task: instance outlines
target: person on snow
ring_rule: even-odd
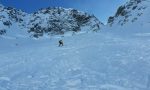
[[[63,40],[59,40],[59,47],[64,45],[63,42]]]

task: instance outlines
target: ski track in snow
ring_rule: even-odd
[[[47,39],[41,40],[33,40],[29,39],[25,40],[25,38],[13,40],[6,39],[4,43],[0,45],[1,49],[0,54],[0,90],[150,90],[146,89],[147,77],[150,73],[149,69],[150,67],[150,55],[149,57],[150,51],[150,42],[147,37],[143,37],[137,36],[120,38],[120,36],[116,36],[111,34],[103,33],[102,34],[99,33],[85,34],[69,37],[63,37],[64,43],[64,47],[58,47],[58,38]],[[16,41],[18,45],[15,45]]]

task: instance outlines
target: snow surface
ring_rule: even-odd
[[[150,43],[149,36],[131,35],[127,37],[124,37],[110,33],[102,32],[100,33],[93,33],[81,34],[72,36],[60,37],[62,38],[56,36],[49,39],[47,38],[42,38],[38,40],[25,37],[23,38],[16,38],[12,39],[6,38],[0,38],[0,43],[1,41],[0,48],[0,90],[150,90],[148,87],[150,82],[149,78],[150,72],[149,67],[150,69]],[[58,40],[63,38],[64,42],[64,47],[58,47]]]
[[[68,32],[63,36],[48,36],[46,35],[38,39],[30,38],[25,27],[20,28],[18,23],[12,22],[11,28],[5,28],[10,29],[9,32],[4,35],[0,36],[0,90],[150,90],[150,41],[149,23],[150,21],[149,16],[150,6],[149,0],[143,0],[142,4],[138,4],[137,9],[143,6],[147,7],[139,12],[143,12],[143,13],[135,22],[131,22],[132,20],[139,11],[135,10],[130,12],[132,15],[128,18],[130,22],[126,22],[122,27],[117,22],[124,19],[124,17],[115,18],[116,22],[111,28],[109,24],[103,27],[102,27],[101,31],[93,32],[86,31],[90,27],[82,27],[82,32],[76,33]],[[63,39],[64,43],[64,47],[58,47],[58,40]],[[24,20],[28,21],[31,19],[30,16],[26,16]],[[8,20],[6,13],[0,13],[6,16],[6,20]],[[1,22],[0,27],[4,27]]]

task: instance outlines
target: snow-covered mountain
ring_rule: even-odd
[[[4,35],[11,36],[9,35],[14,36],[16,36],[18,34],[26,34],[24,33],[25,31],[21,29],[25,28],[25,24],[24,17],[28,15],[26,13],[21,11],[22,10],[18,10],[14,8],[9,7],[5,7],[2,5],[0,5],[0,35],[6,34]]]
[[[131,32],[149,32],[150,21],[149,17],[150,19],[150,1],[148,0],[130,0],[130,1],[123,5],[119,7],[115,15],[110,17],[109,16],[108,23],[108,27],[110,27],[116,30],[118,29],[119,31],[121,30],[128,33]]]
[[[34,13],[30,15],[31,17],[28,24],[30,29],[29,32],[35,33],[34,34],[35,37],[44,35],[43,34],[43,33],[52,34],[64,34],[65,32],[72,31],[74,32],[81,31],[82,28],[86,28],[87,30],[85,31],[94,31],[99,30],[102,24],[99,21],[94,15],[90,15],[84,12],[81,12],[74,9],[66,9],[58,7],[59,8],[50,8],[42,9],[37,12]]]
[[[31,14],[28,14],[20,10],[18,10],[14,8],[9,7],[5,7],[2,5],[0,5],[0,34],[19,34],[19,32],[26,33],[30,33],[30,36],[37,37],[45,35],[58,35],[63,34],[70,31],[75,33],[76,32],[85,30],[86,31],[96,31],[100,29],[100,28],[103,24],[93,15],[88,14],[84,12],[79,11],[74,9],[67,9],[59,7],[42,9],[38,11]]]
[[[120,7],[114,17],[110,17],[108,25],[103,28],[102,32],[81,34],[77,35],[60,37],[55,34],[61,34],[69,32],[84,31],[92,31],[102,27],[102,24],[95,17],[79,11],[72,9],[56,8],[52,8],[42,9],[34,13],[30,14],[11,8],[0,6],[0,26],[2,36],[0,37],[0,90],[150,90],[150,46],[149,33],[142,34],[140,31],[148,32],[149,26],[149,11],[150,5],[148,0],[131,0],[124,5]],[[56,35],[50,38],[41,38],[37,39],[29,38],[29,35],[36,37],[47,35],[52,35]],[[61,38],[64,42],[64,47],[58,47],[58,42]],[[125,38],[119,31],[127,32],[128,35]],[[133,34],[129,35],[129,31],[135,31],[139,33],[135,35]],[[111,33],[116,31],[119,33]],[[1,38],[3,36],[8,39]],[[108,32],[111,30],[113,32]],[[22,37],[24,38],[17,38]]]

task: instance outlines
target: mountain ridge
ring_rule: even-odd
[[[10,7],[6,7],[2,5],[0,5],[0,13],[1,11],[0,18],[0,26],[1,24],[0,33],[1,35],[6,33],[12,31],[12,29],[16,29],[22,31],[24,30],[24,32],[29,33],[31,37],[35,37],[37,38],[45,35],[49,36],[54,35],[62,35],[66,33],[67,32],[75,33],[80,31],[85,30],[86,32],[91,31],[96,31],[100,29],[103,24],[93,15],[87,14],[89,13],[79,11],[75,9],[67,9],[60,7],[56,7],[52,8],[50,7],[43,9],[41,9],[36,12],[29,14],[17,9]],[[12,28],[12,27],[16,27],[17,28]],[[82,28],[86,28],[86,30],[84,29]],[[17,25],[14,25],[15,24]]]

